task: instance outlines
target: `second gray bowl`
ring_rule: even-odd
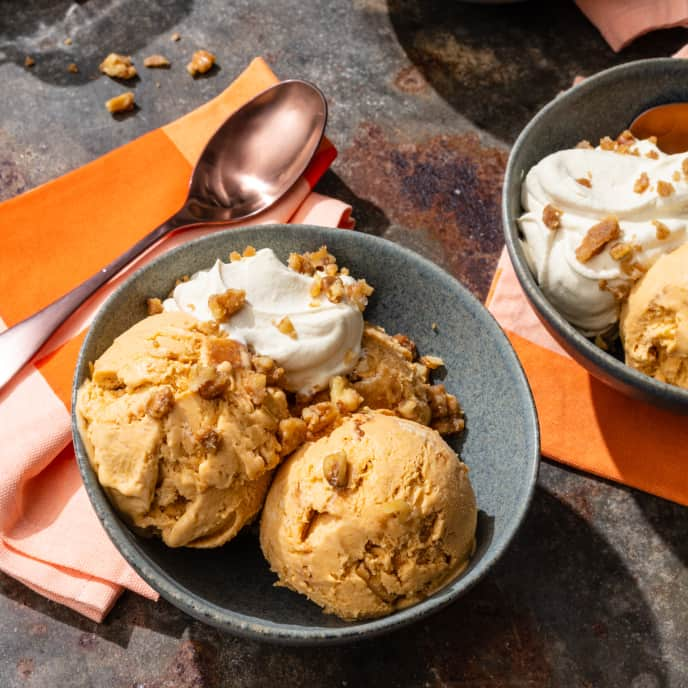
[[[508,161],[504,184],[502,214],[506,245],[518,279],[541,322],[558,343],[579,363],[595,377],[626,395],[681,413],[688,413],[688,391],[651,378],[629,367],[622,361],[605,352],[584,336],[559,313],[543,294],[527,263],[520,241],[517,220],[521,213],[521,185],[526,174],[536,163],[551,153],[575,146],[582,138],[594,142],[607,135],[614,137],[629,126],[634,118],[648,108],[671,102],[688,101],[688,60],[662,58],[632,62],[600,72],[561,94],[539,112],[523,130],[513,147]]]

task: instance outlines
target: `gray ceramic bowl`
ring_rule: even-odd
[[[520,242],[516,219],[522,212],[520,197],[522,180],[530,168],[550,153],[575,146],[582,138],[593,142],[606,135],[614,137],[626,128],[636,116],[648,108],[665,103],[688,100],[688,60],[664,58],[631,62],[599,73],[561,94],[539,112],[523,130],[512,149],[508,162],[504,184],[502,211],[506,244],[518,278],[537,315],[550,333],[569,354],[595,377],[626,395],[682,413],[688,413],[688,391],[656,380],[638,372],[596,346],[563,318],[544,296],[528,266]]]
[[[377,289],[366,312],[368,319],[393,331],[406,333],[416,341],[421,352],[442,355],[449,372],[445,381],[449,390],[457,395],[465,410],[467,429],[456,448],[469,466],[480,510],[477,551],[467,571],[451,585],[419,604],[382,619],[347,624],[327,614],[305,598],[286,589],[273,587],[275,580],[259,549],[254,525],[225,546],[214,550],[169,549],[156,539],[145,539],[134,534],[118,517],[102,491],[91,468],[74,423],[74,444],[85,486],[96,511],[112,541],[137,572],[166,599],[193,616],[234,633],[260,639],[302,644],[331,643],[379,634],[403,626],[441,608],[470,588],[490,569],[512,539],[530,503],[540,457],[537,418],[528,384],[509,342],[483,306],[452,278],[428,261],[388,241],[360,233],[305,226],[276,225],[223,231],[179,247],[137,272],[106,302],[94,321],[81,350],[74,381],[74,394],[88,374],[88,363],[98,357],[119,334],[146,315],[145,298],[168,294],[177,277],[209,267],[217,259],[251,244],[257,248],[270,247],[284,260],[291,251],[315,250],[324,243],[356,275],[365,277]]]

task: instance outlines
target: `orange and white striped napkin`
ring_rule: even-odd
[[[77,354],[92,316],[109,293],[136,268],[159,253],[212,230],[197,229],[170,236],[91,299],[47,344],[37,359],[0,393],[0,569],[43,595],[68,606],[97,621],[102,620],[125,587],[155,600],[158,594],[134,573],[106,536],[88,500],[75,461],[70,432],[70,391]],[[278,80],[264,61],[258,57],[220,96],[171,124],[150,133],[62,177],[0,205],[0,329],[16,324],[74,287],[172,215],[184,202],[191,170],[210,135],[233,110]],[[312,188],[336,157],[336,149],[325,139],[304,176],[279,203],[249,223],[295,222],[352,228],[349,205],[313,192]]]

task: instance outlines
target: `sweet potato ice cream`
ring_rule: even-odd
[[[328,611],[346,619],[381,616],[424,599],[463,571],[474,549],[477,513],[475,497],[468,477],[468,469],[435,430],[391,415],[369,412],[350,416],[329,435],[301,447],[278,471],[262,513],[260,536],[262,549],[271,567],[278,575],[281,584],[305,595]]]
[[[684,245],[671,253],[660,257],[636,285],[622,308],[620,320],[620,330],[627,364],[659,380],[688,389],[688,245]]]
[[[284,391],[269,385],[269,375],[255,370],[248,350],[222,333],[213,323],[203,323],[188,315],[177,312],[149,316],[122,334],[94,364],[92,379],[85,382],[78,394],[77,409],[80,431],[95,473],[115,505],[135,526],[157,532],[169,546],[213,547],[225,543],[259,512],[270,481],[270,473],[280,460],[279,424],[289,416]]]

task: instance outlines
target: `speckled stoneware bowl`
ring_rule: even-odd
[[[519,231],[516,220],[521,213],[521,184],[529,169],[549,154],[562,149],[574,147],[582,138],[594,142],[606,135],[613,137],[628,127],[634,118],[648,108],[667,103],[688,100],[688,60],[662,58],[632,62],[598,73],[558,96],[535,116],[518,137],[509,157],[504,184],[502,212],[506,244],[518,278],[537,315],[550,333],[567,352],[596,378],[627,395],[681,413],[688,413],[688,391],[653,379],[625,365],[623,361],[603,351],[565,320],[543,294],[527,264],[519,238]]]
[[[199,619],[238,634],[266,640],[299,644],[331,643],[357,639],[393,630],[438,610],[472,587],[492,566],[511,541],[530,503],[540,455],[537,418],[527,380],[506,337],[482,305],[451,277],[430,262],[390,242],[360,233],[307,226],[274,225],[223,231],[179,247],[137,272],[108,300],[98,314],[83,345],[75,373],[74,394],[88,374],[89,363],[102,354],[115,337],[146,315],[145,298],[168,295],[177,277],[210,267],[218,256],[226,260],[231,250],[242,250],[247,245],[273,248],[284,261],[291,251],[315,250],[325,243],[343,266],[348,266],[354,275],[364,277],[376,288],[365,316],[393,332],[403,332],[414,338],[421,352],[443,356],[447,366],[446,387],[459,398],[465,410],[467,429],[455,447],[468,465],[480,511],[476,553],[467,571],[447,587],[421,603],[381,619],[347,623],[327,614],[299,594],[272,585],[276,581],[260,551],[255,524],[223,547],[213,550],[169,549],[158,540],[138,537],[120,520],[100,488],[73,422],[76,453],[87,492],[110,538],[143,579],[175,605]]]

